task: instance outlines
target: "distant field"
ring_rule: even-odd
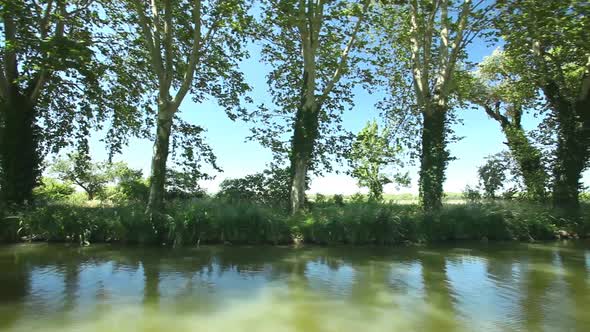
[[[384,194],[383,197],[385,202],[391,202],[399,204],[416,204],[420,201],[417,195],[409,194]],[[442,201],[449,204],[457,204],[464,203],[465,201],[462,193],[446,193]],[[343,195],[345,201],[350,201],[353,196],[351,195]],[[315,201],[317,195],[309,195],[309,199],[312,201]],[[325,199],[329,199],[335,195],[324,195]]]
[[[385,202],[392,202],[398,204],[410,205],[419,203],[419,199],[417,195],[409,194],[384,194],[383,197]],[[463,197],[463,193],[450,192],[444,194],[443,203],[450,204],[462,204],[467,202]],[[585,204],[590,203],[590,192],[584,192],[580,194],[580,202]],[[344,195],[344,201],[350,201],[353,195]],[[309,199],[312,201],[315,201],[317,195],[309,195]],[[324,195],[325,199],[329,199],[335,195]],[[366,199],[366,195],[364,195]]]

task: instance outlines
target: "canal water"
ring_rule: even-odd
[[[495,243],[460,244],[426,247],[307,247],[299,248],[258,246],[248,247],[217,246],[179,249],[93,245],[85,248],[53,244],[24,244],[0,247],[0,331],[200,331],[338,332],[431,331],[590,331],[590,242],[563,242],[546,244]]]

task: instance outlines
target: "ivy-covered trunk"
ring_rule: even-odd
[[[291,191],[290,195],[291,205],[291,210],[294,214],[301,209],[305,202],[305,191],[307,188],[307,173],[312,159],[314,146],[318,135],[318,119],[319,107],[312,102],[307,102],[297,111],[294,126],[294,134],[292,140],[291,165]]]
[[[40,169],[39,140],[39,133],[36,123],[36,114],[35,107],[29,102],[27,98],[16,91],[2,102],[0,112],[1,129],[0,134],[0,174],[1,178],[0,187],[0,196],[4,202],[21,204],[32,199],[32,190],[37,184],[41,173]]]
[[[165,188],[166,166],[169,150],[169,144],[173,118],[174,112],[170,105],[165,103],[159,107],[156,139],[154,144],[151,168],[150,188],[149,197],[146,213],[151,216],[160,212],[163,206]]]
[[[528,194],[531,199],[542,202],[547,199],[547,193],[546,188],[548,177],[546,172],[543,167],[541,151],[532,145],[525,133],[523,128],[519,125],[504,123],[502,129],[507,139],[507,144],[514,158],[523,177],[523,180]]]
[[[557,124],[557,140],[556,159],[553,171],[553,206],[568,211],[577,211],[579,207],[580,180],[588,160],[590,143],[590,87],[589,76],[587,72],[582,81],[580,94],[573,103],[569,98],[564,97],[560,90],[559,86],[555,81],[550,81],[544,86],[543,90],[552,108]]]
[[[445,178],[445,171],[448,160],[449,154],[446,148],[445,128],[446,122],[446,108],[438,105],[433,107],[428,107],[422,112],[423,118],[423,126],[422,135],[419,192],[421,202],[425,211],[438,211],[442,207],[443,185]]]
[[[588,152],[587,138],[586,140],[587,132],[583,130],[581,119],[577,116],[574,108],[569,105],[563,105],[557,110],[558,130],[558,144],[556,154],[556,160],[554,168],[553,199],[553,203],[554,207],[559,208],[575,210],[579,209],[579,195],[581,174],[584,170]]]

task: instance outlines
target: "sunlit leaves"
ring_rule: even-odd
[[[272,98],[272,105],[259,105],[258,109],[250,114],[255,122],[252,138],[256,139],[274,152],[277,163],[283,165],[289,154],[295,114],[302,102],[304,59],[302,55],[303,47],[297,26],[303,18],[299,14],[299,1],[285,1],[267,0],[262,2],[261,37],[263,43],[261,55],[264,62],[273,67],[267,76],[268,88]],[[353,106],[353,87],[369,78],[363,67],[366,25],[362,25],[353,48],[343,66],[341,78],[336,82],[319,109],[318,136],[314,143],[313,163],[309,167],[315,172],[331,169],[332,158],[340,159],[350,134],[343,131],[341,114]],[[317,46],[314,56],[315,70],[314,95],[320,97],[340,65],[343,51],[362,12],[362,3],[358,1],[339,1],[323,2],[322,22],[317,38]]]
[[[359,186],[369,188],[370,198],[378,201],[382,199],[383,190],[383,186],[390,183],[395,183],[398,185],[409,185],[409,180],[408,175],[397,172],[388,171],[397,166],[401,166],[400,155],[401,149],[400,145],[392,146],[389,140],[390,135],[388,130],[380,130],[375,120],[368,123],[357,135],[347,156],[351,169],[350,173],[358,182]]]

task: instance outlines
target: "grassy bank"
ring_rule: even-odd
[[[110,205],[86,205],[70,203],[59,203],[39,206],[26,211],[6,213],[2,220],[0,235],[3,241],[16,241],[25,239],[49,241],[68,241],[78,243],[91,242],[117,242],[141,244],[193,245],[197,243],[272,244],[288,244],[297,241],[318,244],[374,244],[385,245],[462,240],[517,240],[526,241],[555,239],[558,230],[584,235],[590,232],[590,206],[584,205],[581,216],[566,218],[542,206],[513,202],[504,202],[476,204],[449,204],[437,215],[425,215],[417,205],[402,205],[391,203],[345,202],[315,202],[307,212],[292,217],[283,211],[246,202],[230,203],[220,199],[207,198],[198,200],[173,202],[167,206],[167,213],[154,223],[147,222],[143,212],[144,204]]]

